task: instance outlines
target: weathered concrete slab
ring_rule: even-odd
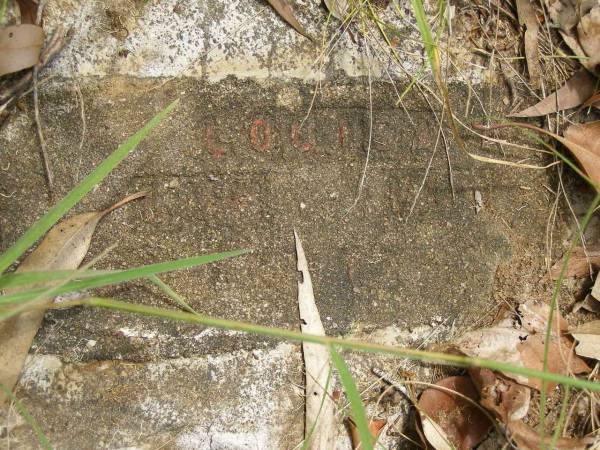
[[[75,209],[84,210],[102,207],[130,192],[147,188],[151,196],[113,213],[99,227],[90,252],[91,259],[111,245],[117,245],[97,266],[101,268],[120,268],[205,253],[242,248],[254,248],[252,255],[201,268],[170,274],[163,277],[198,310],[211,315],[294,329],[298,324],[292,228],[296,227],[303,238],[322,316],[329,334],[338,335],[361,330],[403,329],[444,324],[443,333],[484,320],[491,311],[495,274],[500,266],[516,265],[523,280],[536,280],[542,269],[545,222],[551,203],[544,193],[545,173],[477,163],[451,148],[454,199],[450,188],[448,164],[442,147],[436,152],[425,187],[411,217],[407,217],[435,144],[437,126],[426,104],[417,95],[407,98],[407,114],[394,106],[393,86],[380,82],[373,86],[373,132],[370,159],[362,193],[353,209],[364,166],[370,128],[367,87],[363,83],[326,84],[301,129],[312,95],[312,86],[296,83],[227,80],[216,85],[189,78],[164,82],[111,78],[84,85],[87,131],[81,153],[80,109],[67,81],[50,85],[42,95],[42,112],[59,195],[63,195],[148,118],[177,96],[183,100],[177,112]],[[299,348],[254,337],[210,331],[202,328],[89,309],[50,312],[35,342],[33,363],[21,384],[20,396],[60,448],[113,448],[169,441],[173,448],[292,448],[301,438],[301,402],[292,383],[302,383]],[[16,112],[0,138],[0,211],[0,249],[6,249],[48,206],[30,111]],[[101,290],[102,294],[150,305],[168,306],[168,302],[146,282]],[[10,429],[14,442],[28,442],[27,426]],[[488,150],[473,136],[465,136],[468,149],[486,154]],[[520,285],[503,286],[505,296],[523,294]],[[459,109],[465,92],[458,86],[451,94]],[[476,212],[474,190],[481,191],[485,208]],[[224,421],[228,413],[251,403],[247,412]],[[211,438],[211,429],[217,430],[213,447],[195,443]],[[228,435],[240,445],[219,444]],[[170,374],[165,378],[156,375],[159,367]],[[90,420],[99,425],[89,431]]]
[[[100,208],[129,193],[144,189],[152,195],[111,214],[99,226],[88,258],[92,259],[116,243],[97,268],[119,268],[238,248],[253,248],[253,254],[210,266],[169,274],[163,277],[199,311],[217,316],[298,330],[293,227],[301,232],[319,307],[328,333],[395,345],[424,346],[489,319],[498,300],[542,296],[546,222],[553,200],[547,195],[548,173],[477,163],[450,146],[451,173],[443,146],[438,147],[420,196],[408,217],[437,140],[437,123],[426,101],[414,92],[404,99],[405,111],[394,104],[406,75],[391,59],[376,29],[366,39],[356,32],[337,34],[338,22],[328,22],[319,1],[295,1],[298,17],[315,38],[325,32],[331,46],[325,49],[297,35],[262,1],[172,0],[84,2],[59,0],[49,2],[44,19],[48,31],[60,23],[73,27],[71,43],[42,76],[56,77],[42,87],[41,110],[59,197],[65,194],[125,139],[173,99],[181,98],[180,108],[114,172],[76,208],[76,212]],[[303,423],[302,369],[299,346],[253,336],[91,309],[48,312],[17,393],[57,448],[292,449],[300,442]],[[0,252],[9,246],[49,207],[32,120],[32,105],[25,100],[0,132]],[[397,369],[418,371],[418,379],[430,379],[427,369],[400,360],[345,354],[373,415],[401,415],[394,428],[402,431],[411,420],[404,403],[383,401],[369,369],[376,364],[394,375]],[[425,58],[407,5],[397,4],[404,16],[381,12],[398,30],[396,51],[407,74],[415,74]],[[145,281],[100,290],[100,294],[149,305],[172,306],[164,296]],[[36,441],[28,426],[14,412],[0,421],[0,439],[14,448],[32,448]],[[455,20],[451,50],[462,76],[477,80],[482,74],[467,49],[461,47],[461,23]],[[450,88],[456,111],[464,111],[468,97],[472,99],[467,123],[478,121],[482,111],[463,85]],[[468,150],[497,156],[497,147],[465,133]],[[483,94],[491,117],[503,115],[500,91]],[[392,432],[382,438],[389,447],[406,448],[407,441]],[[82,136],[81,108],[74,91],[82,88],[87,132]],[[523,160],[522,152],[503,146],[506,159]],[[367,79],[374,79],[372,130]],[[363,188],[357,200],[368,149],[370,157]],[[312,108],[314,80],[324,80]],[[350,448],[340,424],[339,449]],[[477,211],[474,191],[482,193],[483,209]],[[345,415],[343,398],[339,402],[340,418]],[[543,163],[534,156],[527,163]]]

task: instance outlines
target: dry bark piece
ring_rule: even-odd
[[[560,88],[556,92],[549,95],[536,104],[517,113],[511,114],[508,117],[532,117],[541,116],[580,106],[593,95],[596,84],[596,79],[586,70],[581,70],[577,72]]]
[[[525,53],[530,81],[534,90],[540,87],[541,72],[538,51],[538,37],[539,25],[534,4],[529,0],[516,0],[517,11],[520,25],[525,27],[524,39]]]
[[[565,277],[570,278],[584,278],[590,276],[590,266],[593,271],[597,271],[600,267],[600,250],[589,248],[588,247],[587,254],[581,246],[572,251],[566,267]],[[549,273],[550,277],[554,280],[558,279],[564,262],[564,257],[561,260],[554,264]]]
[[[552,435],[550,434],[545,437],[544,442],[541,441],[540,433],[520,420],[508,423],[507,429],[511,437],[516,443],[519,450],[538,450],[541,448],[549,448],[552,441]],[[575,439],[573,438],[558,438],[553,449],[558,450],[584,450],[589,444],[593,443],[594,438]]]
[[[293,10],[289,4],[287,0],[268,0],[269,3],[281,17],[299,33],[304,36],[310,39],[309,35],[308,35],[303,27],[299,22],[294,14]]]
[[[456,392],[476,402],[478,398],[477,391],[469,377],[461,376],[444,378],[435,384],[447,389],[442,390],[432,387],[425,390],[420,397],[417,406],[420,416],[423,434],[429,443],[437,450],[456,448],[460,450],[471,449],[483,440],[493,425],[487,416],[477,407],[472,403],[457,395],[450,393],[448,389]]]
[[[44,41],[44,34],[42,28],[34,25],[18,25],[6,27],[0,30],[0,76],[3,75],[16,72],[33,66],[38,63],[42,46]]]
[[[486,368],[471,368],[469,371],[471,378],[479,393],[480,399],[480,404],[488,410],[492,412],[504,423],[524,418],[528,413],[531,397],[531,393],[530,389]]]
[[[575,350],[576,353],[581,356],[600,360],[600,320],[592,321],[579,326],[571,332],[572,336],[579,342]]]
[[[368,424],[369,430],[373,438],[373,445],[376,446],[377,441],[380,434],[387,422],[385,419],[370,419]],[[356,425],[352,418],[348,416],[347,421],[350,432],[351,441],[353,450],[362,450],[362,444],[358,430]]]
[[[84,258],[89,248],[92,236],[99,221],[113,210],[133,200],[145,196],[144,191],[126,197],[109,208],[99,211],[80,214],[64,220],[55,225],[48,233],[36,249],[21,263],[16,272],[71,270],[77,269]],[[0,322],[0,383],[12,390],[18,380],[33,340],[41,324],[45,313],[44,308],[27,311]],[[36,303],[36,306],[45,306],[53,301],[49,298]],[[7,399],[3,391],[0,391],[0,408]],[[13,289],[5,293],[14,293],[24,289]]]
[[[329,450],[335,447],[335,443],[337,428],[334,404],[332,400],[333,383],[330,376],[332,366],[330,354],[326,346],[303,341],[302,345],[305,365],[306,383],[305,390],[306,394],[305,435],[305,440],[309,440],[308,450]],[[302,333],[325,336],[325,331],[315,301],[312,283],[305,254],[298,234],[294,231],[297,256],[297,269],[300,273],[302,278],[298,280],[298,298],[301,328]]]

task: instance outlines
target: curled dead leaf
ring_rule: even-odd
[[[577,354],[581,356],[600,360],[600,320],[592,321],[579,326],[571,332],[572,336],[579,342],[575,350]]]
[[[585,66],[595,73],[600,73],[600,5],[597,5],[590,10],[585,14],[582,15],[577,27],[577,35],[581,46],[588,58],[584,63]]]
[[[449,449],[453,448],[461,450],[470,449],[482,441],[491,429],[492,424],[488,417],[476,406],[464,398],[465,397],[476,402],[478,398],[477,391],[470,378],[463,376],[444,378],[435,385],[446,389],[442,390],[433,387],[426,389],[422,394],[417,405],[420,417],[423,434],[427,440],[436,450]],[[447,390],[453,391],[463,395],[452,394]]]
[[[597,271],[600,267],[600,250],[595,248],[588,248],[586,253],[582,247],[578,247],[572,251],[566,267],[565,277],[570,278],[583,278],[591,276],[590,270]],[[553,265],[548,275],[554,280],[559,278],[564,262],[564,258]]]
[[[593,95],[597,80],[586,70],[581,70],[577,72],[560,88],[556,92],[549,95],[536,104],[517,113],[511,114],[508,117],[533,117],[545,115],[580,106]]]
[[[358,430],[356,425],[352,418],[348,416],[347,420],[348,426],[350,433],[351,441],[353,450],[362,450],[362,444]],[[378,439],[381,432],[386,424],[386,419],[371,419],[368,424],[370,433],[373,437],[373,445],[376,445]]]
[[[41,50],[44,40],[44,34],[42,28],[34,25],[18,25],[6,27],[0,30],[0,76],[3,75],[16,72],[33,66],[38,62]]]
[[[126,197],[108,208],[100,211],[75,215],[56,224],[47,234],[35,250],[21,263],[16,272],[70,270],[77,269],[86,255],[90,245],[92,236],[99,221],[113,210],[135,199],[145,196],[146,192],[140,192]],[[34,338],[41,324],[45,313],[44,309],[31,309],[0,322],[0,383],[12,390],[17,382]],[[42,306],[51,302],[52,298],[43,298],[35,303]],[[7,399],[4,392],[0,390],[0,408]],[[22,289],[16,288],[5,293],[14,293]]]
[[[486,368],[471,368],[469,371],[471,378],[479,393],[481,405],[490,411],[504,423],[524,418],[528,413],[531,397],[531,393],[530,389]]]

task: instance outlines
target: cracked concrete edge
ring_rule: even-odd
[[[140,364],[123,361],[100,361],[89,363],[64,363],[55,355],[30,355],[18,389],[27,393],[26,402],[31,414],[39,421],[53,445],[63,449],[90,447],[94,438],[95,448],[142,450],[158,448],[195,449],[254,449],[267,450],[293,447],[302,440],[303,399],[301,350],[298,344],[281,343],[277,346],[229,352],[223,355],[172,359]],[[436,341],[452,331],[445,324],[438,322],[409,331],[393,326],[371,332],[358,331],[351,337],[392,345],[412,345],[423,340]],[[345,356],[360,387],[372,386],[364,392],[365,398],[381,395],[373,387],[374,376],[370,373],[373,364],[390,373],[410,363],[390,357],[345,352]],[[24,448],[35,443],[35,439],[24,420],[15,413],[1,423],[9,428],[12,448]],[[343,426],[343,419],[346,413],[341,400],[339,407],[339,428],[336,449],[350,450],[350,441]],[[392,407],[399,428],[409,419],[406,402]],[[421,379],[428,379],[433,374],[429,368],[413,366],[409,369],[418,371]],[[181,385],[189,386],[191,380],[197,380],[198,390],[178,390]],[[391,445],[394,439],[382,435],[382,445]],[[77,419],[64,424],[64,418],[76,415]],[[48,414],[47,405],[53,405],[54,414]],[[367,408],[373,408],[375,401],[367,403]],[[86,424],[94,422],[93,430]]]
[[[401,34],[395,51],[401,56],[403,69],[399,68],[378,30],[370,30],[367,39],[355,33],[340,32],[341,24],[334,19],[328,19],[326,10],[317,1],[307,0],[295,2],[297,15],[315,39],[314,43],[295,32],[265,2],[242,0],[217,1],[166,0],[142,2],[131,0],[108,0],[104,2],[67,0],[55,0],[47,5],[45,12],[45,27],[49,35],[60,23],[71,29],[71,41],[45,73],[50,76],[81,79],[119,75],[150,78],[193,77],[215,82],[232,75],[239,78],[301,80],[312,82],[318,80],[369,76],[385,79],[405,79],[408,74],[416,74],[422,66],[426,67],[423,49],[409,6],[397,4],[398,12],[393,12],[391,7],[379,14]],[[476,66],[471,65],[465,72],[473,83],[482,78]],[[452,47],[455,53],[461,45],[459,37]],[[324,37],[329,40],[325,48],[322,43]]]

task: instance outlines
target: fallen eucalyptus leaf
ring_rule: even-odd
[[[98,223],[102,218],[115,209],[135,199],[145,196],[146,192],[140,192],[126,197],[110,207],[104,210],[76,215],[60,222],[53,227],[34,251],[21,263],[16,272],[51,271],[77,269],[84,258],[89,248],[92,236]],[[42,307],[51,302],[52,298],[42,298],[33,305],[36,309],[27,310],[0,322],[0,383],[12,390],[17,383],[31,345],[44,317],[45,311]],[[0,391],[0,408],[7,399],[4,393]],[[14,288],[5,293],[11,293],[20,291]],[[4,309],[0,312],[10,312],[10,309]]]
[[[351,441],[353,450],[362,450],[362,444],[357,426],[352,418],[348,417],[347,421],[350,432]],[[376,446],[377,440],[386,423],[386,419],[370,419],[369,422],[369,430],[373,438],[373,445]]]
[[[539,23],[538,22],[534,3],[529,0],[516,0],[517,12],[520,25],[525,28],[524,37],[524,42],[525,54],[530,81],[535,90],[541,86],[541,71],[539,59],[538,44]]]
[[[517,113],[510,114],[509,117],[532,117],[541,116],[580,106],[591,97],[596,86],[596,79],[586,70],[581,70],[577,72],[560,88],[556,92],[549,95],[536,104]]]
[[[22,25],[9,26],[0,30],[0,76],[3,75],[16,72],[34,66],[38,62],[44,40],[44,34],[41,27],[26,24]]]
[[[575,350],[576,353],[581,356],[600,360],[600,319],[583,324],[571,331],[572,336],[579,342]]]
[[[305,366],[306,382],[305,390],[306,394],[305,431],[305,442],[308,441],[307,448],[311,450],[329,450],[334,448],[337,432],[337,426],[335,418],[335,409],[332,399],[333,383],[331,379],[332,363],[330,353],[326,346],[303,341],[302,346]],[[325,336],[325,331],[315,301],[312,283],[305,254],[298,234],[294,231],[297,256],[297,268],[300,278],[298,282],[298,299],[301,328],[302,333]]]
[[[269,3],[281,17],[299,33],[304,36],[310,39],[310,36],[306,32],[295,16],[293,11],[287,0],[268,0]]]
[[[423,433],[428,442],[437,450],[455,449],[462,450],[470,450],[484,439],[493,425],[487,416],[476,406],[461,396],[447,392],[448,389],[477,402],[478,395],[475,387],[470,379],[464,376],[443,378],[436,385],[447,389],[442,390],[432,387],[425,390],[418,401],[417,407],[420,416]]]

